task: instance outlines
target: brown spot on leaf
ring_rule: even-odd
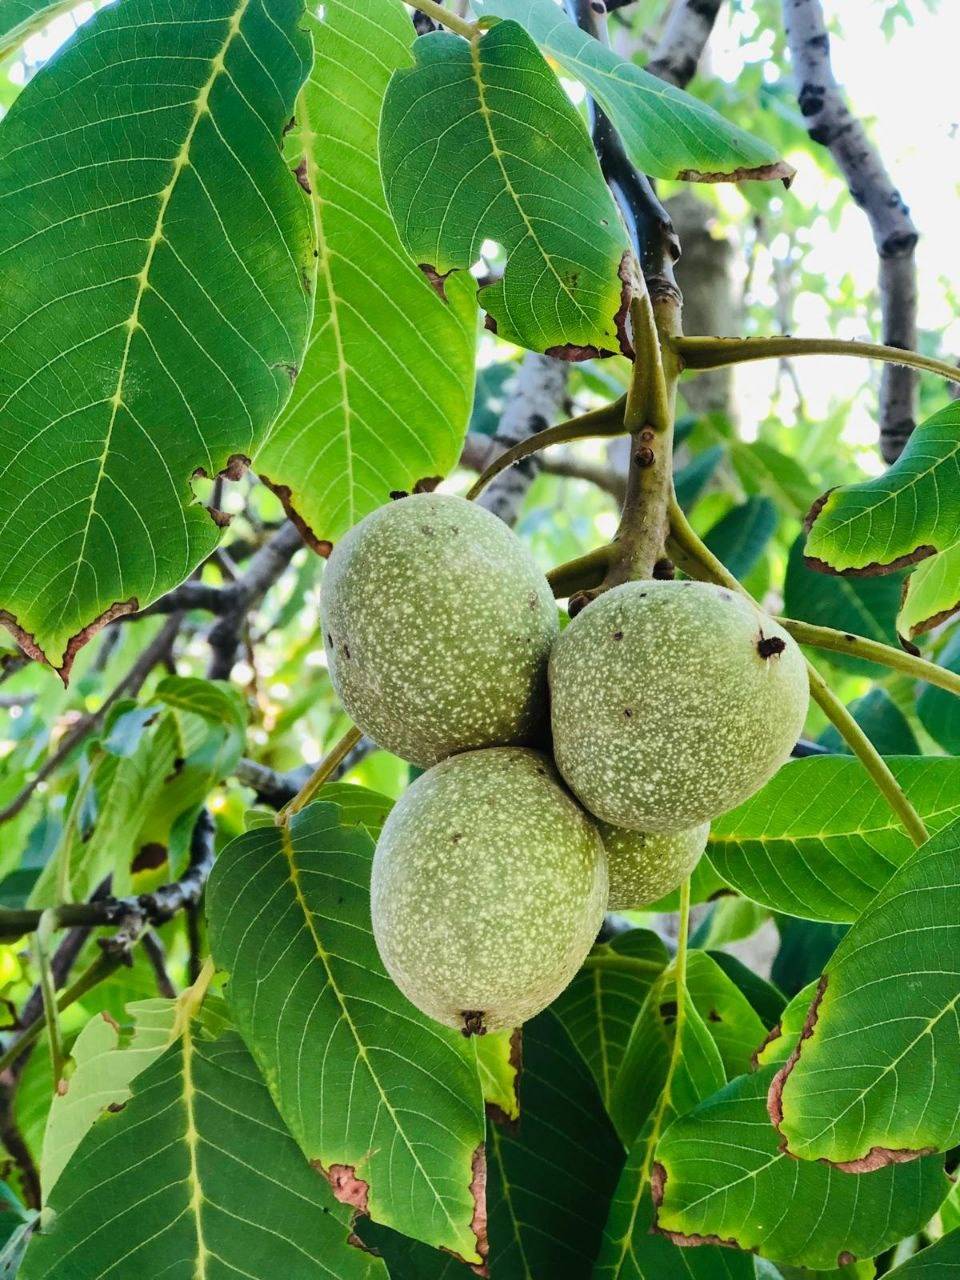
[[[327,1180],[336,1199],[341,1203],[354,1207],[358,1213],[364,1214],[368,1213],[369,1184],[356,1176],[355,1166],[343,1164],[332,1164],[327,1169],[318,1163],[319,1170]]]
[[[611,350],[591,345],[567,344],[558,344],[545,349],[544,355],[564,362],[580,362],[595,359],[612,357],[615,353]]]
[[[825,974],[820,977],[815,996],[807,1013],[800,1037],[797,1044],[784,1064],[772,1079],[767,1096],[767,1109],[772,1123],[779,1133],[783,1118],[782,1093],[789,1076],[799,1059],[803,1045],[812,1035],[818,1019],[819,1009],[828,984],[828,978]]]
[[[954,604],[934,614],[911,625],[910,630],[910,638],[924,633],[948,619],[960,610],[960,597]],[[920,651],[911,641],[911,639],[898,634],[900,645],[907,651],[918,657]],[[901,604],[906,595],[909,584],[909,579],[904,583],[901,598]]]
[[[235,482],[242,478],[251,464],[251,459],[247,456],[236,452],[229,457],[225,466],[218,473],[218,477]]]
[[[157,869],[166,863],[168,855],[166,846],[158,842],[150,842],[141,846],[131,865],[131,872],[135,874],[144,871]]]
[[[803,523],[803,529],[804,533],[809,533],[813,524],[821,512],[828,499],[838,486],[833,486],[826,491],[816,499],[805,516]]]
[[[786,188],[790,187],[796,172],[793,167],[784,161],[778,161],[771,164],[753,167],[743,166],[727,172],[717,171],[702,171],[694,169],[681,170],[677,175],[677,181],[708,183],[737,182],[746,180],[767,181],[780,180]]]
[[[208,506],[206,509],[210,517],[218,528],[224,528],[229,527],[232,522],[233,516],[213,506]]]
[[[933,1154],[936,1150],[935,1146],[918,1149],[893,1149],[874,1146],[863,1156],[853,1160],[840,1162],[825,1160],[820,1161],[842,1172],[854,1174],[870,1173],[886,1167],[909,1162]]]
[[[857,1261],[857,1257],[849,1251],[845,1250],[839,1253],[837,1259],[837,1264],[838,1268],[853,1264]]]
[[[265,474],[260,473],[259,478],[279,499],[287,516],[299,531],[305,543],[313,550],[323,558],[328,558],[332,551],[334,545],[331,541],[319,538],[299,514],[292,504],[292,492],[289,486],[272,482]]]
[[[651,1169],[650,1178],[650,1182],[651,1194],[655,1208],[659,1208],[662,1203],[664,1190],[666,1183],[666,1171],[662,1163],[655,1161]]]
[[[452,272],[440,273],[431,264],[419,263],[419,267],[422,272],[431,286],[444,303],[448,302],[445,290],[445,281]]]
[[[759,1067],[760,1056],[767,1047],[781,1036],[782,1032],[780,1022],[777,1022],[768,1032],[764,1038],[751,1055],[750,1062],[752,1070],[757,1070]]]
[[[102,1010],[100,1013],[101,1018],[118,1033],[120,1032],[120,1025],[108,1010]]]
[[[77,653],[85,644],[105,626],[118,618],[139,611],[139,602],[135,596],[126,601],[114,603],[100,615],[68,640],[60,666],[55,668],[64,685],[68,684],[70,672]],[[0,622],[13,632],[14,636],[29,655],[45,662],[45,656],[39,648],[25,632],[11,624],[10,615],[0,612]],[[22,637],[28,637],[33,645],[32,651],[24,646]]]
[[[937,548],[929,544],[922,544],[912,551],[886,562],[873,561],[863,566],[838,570],[825,561],[816,557],[804,555],[804,563],[810,568],[818,572],[838,576],[853,578],[881,576],[908,567],[937,553]]]
[[[295,177],[300,187],[308,194],[312,194],[312,189],[308,175],[307,159],[305,155],[293,171]]]

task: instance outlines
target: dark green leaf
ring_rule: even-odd
[[[789,762],[762,790],[740,807],[714,821],[706,853],[720,875],[743,894],[775,910],[813,920],[852,922],[899,867],[912,855],[914,846],[879,791],[856,759],[844,756],[817,756]],[[944,757],[891,757],[888,764],[931,831],[939,831],[960,815],[960,761]]]
[[[877,685],[861,698],[851,703],[848,709],[873,744],[882,755],[919,755],[921,750],[909,722],[885,689]],[[819,742],[835,753],[853,754],[851,749],[833,725],[829,726],[820,736]]]
[[[960,755],[960,698],[946,690],[925,684],[918,699],[917,712],[923,726],[939,745],[952,754]],[[960,629],[957,629],[937,660],[946,669],[960,673]]]
[[[676,471],[674,480],[678,503],[687,511],[696,501],[711,478],[725,452],[723,445],[715,445],[699,452],[684,466]]]
[[[7,496],[0,556],[0,614],[30,652],[68,674],[76,650],[111,616],[145,606],[179,582],[216,546],[220,531],[207,510],[192,500],[191,479],[200,470],[209,477],[253,457],[290,392],[305,341],[312,303],[313,246],[304,196],[283,162],[278,144],[310,62],[309,38],[299,25],[304,5],[295,0],[209,0],[199,18],[190,0],[129,0],[103,8],[24,89],[0,127],[0,253],[5,285],[0,306],[0,360],[6,373],[2,412],[13,428],[0,441],[0,476]]]
[[[711,107],[649,73],[578,28],[551,0],[473,0],[472,7],[478,14],[516,20],[571,75],[579,79],[612,120],[634,165],[642,172],[661,178],[701,181],[790,178],[794,170],[779,159],[773,148],[720,117]]]
[[[318,801],[294,816],[287,827],[257,827],[227,846],[219,856],[206,894],[211,947],[216,963],[230,974],[226,995],[241,1031],[264,1074],[281,1114],[306,1155],[328,1173],[336,1192],[348,1203],[364,1203],[373,1218],[434,1246],[443,1246],[475,1263],[480,1260],[474,1231],[476,1162],[483,1143],[483,1109],[473,1050],[460,1035],[431,1021],[409,1004],[385,973],[376,950],[370,925],[369,878],[374,843],[363,825],[345,825],[339,806]]]
[[[903,574],[894,574],[870,578],[853,578],[823,575],[809,568],[804,561],[802,534],[791,548],[784,586],[784,610],[787,615],[798,620],[857,634],[887,644],[899,646],[895,623],[902,588]],[[817,650],[817,656],[843,669],[871,676],[878,674],[876,665],[845,653]]]
[[[904,636],[914,636],[960,607],[960,422],[960,406],[955,401],[915,428],[898,460],[883,475],[832,490],[820,506],[806,539],[806,555],[832,574],[882,574],[922,559],[926,560],[911,576],[897,625]]]
[[[944,1236],[936,1243],[925,1248],[889,1273],[888,1280],[954,1280],[960,1272],[960,1230],[955,1230]]]
[[[525,1026],[520,1091],[521,1119],[516,1129],[490,1125],[488,1199],[491,1274],[501,1280],[524,1280],[542,1276],[557,1280],[584,1280],[596,1255],[611,1196],[623,1163],[623,1152],[607,1118],[593,1078],[558,1019],[550,1009]]]
[[[306,20],[317,50],[313,70],[297,102],[295,123],[285,146],[292,165],[302,164],[315,216],[320,257],[313,329],[293,395],[257,461],[258,469],[309,529],[314,542],[334,541],[371,510],[388,501],[391,491],[412,491],[418,480],[448,474],[459,458],[471,400],[476,334],[475,292],[471,280],[449,281],[444,302],[402,247],[385,202],[377,157],[377,132],[382,102],[392,70],[412,66],[413,24],[401,0],[327,0],[321,22],[309,7]]]
[[[628,251],[627,237],[581,120],[533,41],[515,22],[502,22],[471,40],[435,32],[414,43],[415,68],[396,72],[386,93],[380,131],[380,149],[385,191],[401,238],[414,260],[442,275],[476,262],[484,239],[500,241],[507,251],[507,265],[501,279],[480,289],[479,299],[503,338],[541,352],[563,347],[620,350],[617,316],[621,308],[621,264]]]
[[[958,821],[931,839],[906,862],[850,930],[827,965],[807,1021],[807,1031],[771,1093],[771,1109],[791,1153],[806,1161],[817,1160],[869,1170],[928,1151],[943,1151],[960,1141],[960,1105],[955,1084],[960,1076],[958,1013],[960,1004],[960,831]]]
[[[729,952],[708,950],[707,953],[747,998],[759,1016],[765,1027],[770,1028],[777,1022],[786,1004],[784,994],[771,982],[766,981]]]
[[[704,539],[707,546],[737,579],[745,578],[761,557],[778,524],[778,512],[772,500],[766,497],[757,496],[748,499],[746,503],[732,508],[709,530]]]
[[[618,935],[594,947],[577,976],[555,1003],[554,1010],[594,1075],[605,1106],[609,1109],[612,1091],[633,1026],[651,986],[665,968],[669,957],[665,946],[658,936],[648,930],[636,929]]]
[[[776,1068],[771,1066],[736,1080],[672,1124],[657,1145],[658,1173],[654,1180],[658,1228],[689,1244],[726,1241],[778,1261],[818,1269],[832,1269],[843,1254],[846,1261],[872,1256],[925,1225],[950,1187],[940,1158],[932,1157],[862,1175],[843,1173],[817,1162],[794,1160],[778,1149],[779,1136],[766,1115],[766,1095]]]
[[[132,1084],[132,1095],[120,1111],[104,1114],[85,1137],[54,1188],[49,1205],[54,1227],[31,1242],[21,1272],[22,1280],[95,1280],[113,1273],[156,1277],[245,1276],[255,1280],[272,1280],[279,1274],[306,1280],[386,1280],[384,1263],[348,1243],[350,1214],[334,1202],[324,1181],[311,1169],[281,1123],[254,1064],[237,1034],[229,1031],[212,1042],[195,1025],[182,1027],[182,1035]]]

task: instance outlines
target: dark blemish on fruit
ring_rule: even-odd
[[[334,643],[332,635],[328,631],[327,636],[327,643],[328,647],[332,648]]]
[[[486,1027],[484,1021],[484,1010],[466,1010],[461,1012],[460,1017],[462,1025],[461,1032],[466,1038],[476,1035],[481,1036],[486,1034]]]
[[[433,526],[429,525],[421,525],[420,530],[425,536],[432,537],[435,532]]]
[[[463,833],[454,833],[451,837],[451,843],[456,844],[461,841],[463,837]]]
[[[786,647],[785,641],[779,637],[765,637],[761,633],[757,642],[757,651],[762,658],[768,659],[783,652]]]
[[[619,630],[613,633],[612,638],[616,641],[622,641],[624,634],[622,630]]]
[[[631,718],[633,714],[631,708],[624,708],[623,715],[627,718]]]
[[[348,646],[345,642],[343,648],[343,653],[344,657],[348,660],[350,659],[350,651]]]

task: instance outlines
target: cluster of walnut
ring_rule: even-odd
[[[691,871],[705,848],[710,820],[744,800],[764,784],[787,758],[803,726],[809,696],[804,661],[793,639],[745,598],[723,588],[687,580],[631,582],[603,593],[562,630],[550,586],[524,546],[498,518],[459,497],[431,494],[404,498],[362,520],[333,550],[323,583],[322,614],[329,670],[346,712],[378,745],[425,769],[393,808],[378,842],[371,882],[372,925],[384,965],[403,992],[429,1016],[469,1034],[517,1025],[551,1003],[581,966],[608,909],[639,908],[673,890]]]

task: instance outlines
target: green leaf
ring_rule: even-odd
[[[569,74],[579,79],[607,114],[618,131],[631,161],[640,171],[659,178],[698,181],[793,178],[794,169],[780,160],[773,148],[727,121],[703,102],[647,72],[578,28],[551,0],[472,0],[471,8],[481,17],[494,16],[517,21]]]
[[[771,967],[771,977],[784,992],[791,997],[820,975],[827,961],[848,930],[849,925],[837,923],[822,923],[789,916],[779,916],[776,922],[780,938],[780,945]]]
[[[696,1009],[688,1006],[678,1033],[676,1019],[660,996],[667,988],[667,974],[651,991],[630,1044],[644,1046],[634,1061],[647,1067],[635,1076],[640,1095],[630,1116],[628,1093],[620,1110],[623,1117],[629,1116],[635,1133],[611,1206],[594,1272],[594,1280],[656,1280],[686,1277],[687,1256],[665,1239],[651,1235],[654,1212],[651,1183],[655,1150],[660,1136],[673,1120],[722,1087],[725,1077],[717,1049]],[[746,1280],[754,1271],[721,1250],[708,1249],[693,1263],[692,1280]]]
[[[955,1277],[960,1271],[960,1230],[955,1230],[944,1236],[937,1242],[922,1250],[887,1274],[888,1280],[952,1280],[951,1271]]]
[[[747,998],[711,956],[704,951],[693,950],[688,954],[687,971],[687,988],[692,1002],[717,1046],[727,1080],[750,1069],[752,1055],[767,1033],[765,1025]]]
[[[309,39],[299,27],[301,0],[207,0],[200,18],[189,0],[129,0],[103,9],[27,85],[0,126],[0,260],[6,284],[0,303],[0,362],[7,373],[1,410],[11,427],[0,441],[0,478],[8,500],[0,533],[0,616],[31,655],[52,663],[66,680],[76,651],[108,618],[145,606],[182,580],[217,545],[219,527],[192,497],[191,479],[199,469],[211,477],[252,457],[288,396],[304,345],[312,304],[313,247],[306,204],[277,147],[309,63]]]
[[[40,1170],[44,1201],[49,1201],[51,1191],[76,1148],[97,1119],[108,1107],[119,1108],[130,1098],[132,1080],[160,1055],[173,1038],[176,1004],[173,1000],[154,999],[131,1005],[129,1011],[134,1020],[134,1033],[121,1044],[121,1029],[109,1014],[101,1013],[94,1016],[81,1031],[72,1048],[70,1056],[75,1066],[67,1081],[65,1092],[55,1092],[48,1116],[43,1141]]]
[[[392,71],[412,66],[413,24],[401,0],[328,0],[322,22],[309,8],[306,22],[317,48],[313,71],[300,95],[286,149],[310,190],[320,254],[314,326],[293,395],[256,464],[316,544],[334,541],[366,514],[389,500],[391,491],[412,491],[420,479],[446,475],[458,462],[472,399],[476,322],[475,288],[468,278],[448,282],[445,303],[401,246],[385,201],[377,157],[377,131],[383,98]]]
[[[331,782],[322,788],[318,798],[323,801],[337,805],[341,812],[341,822],[346,826],[357,824],[365,828],[373,838],[377,837],[394,803],[392,799],[366,787],[346,782]]]
[[[609,1110],[614,1086],[631,1032],[651,986],[665,968],[669,957],[665,945],[657,935],[647,930],[635,929],[616,935],[608,941],[594,945],[580,971],[554,1004],[553,1009],[593,1074],[605,1106]]]
[[[960,582],[960,540],[947,549],[920,564],[908,577],[905,594],[897,621],[898,630],[901,635],[912,637],[927,631],[956,612],[960,605],[957,583]]]
[[[104,1114],[86,1135],[55,1186],[48,1207],[51,1227],[31,1242],[21,1272],[22,1280],[91,1280],[121,1271],[148,1276],[244,1276],[256,1280],[271,1280],[279,1274],[306,1280],[370,1280],[387,1276],[382,1262],[348,1243],[349,1213],[334,1203],[324,1182],[308,1165],[283,1126],[240,1036],[230,1030],[215,1040],[205,1039],[197,1024],[185,1025],[179,1038],[132,1083],[131,1096],[119,1112]]]
[[[395,72],[386,94],[380,128],[380,154],[386,196],[402,240],[414,260],[440,275],[473,265],[486,238],[502,243],[508,255],[503,278],[480,289],[478,298],[502,338],[540,352],[558,353],[567,347],[574,356],[621,349],[617,321],[625,285],[620,273],[629,249],[628,238],[579,115],[529,36],[515,22],[501,22],[471,40],[440,32],[421,37],[414,43],[415,68]]]
[[[950,1186],[941,1159],[934,1157],[856,1177],[815,1162],[794,1160],[778,1149],[779,1136],[766,1115],[766,1095],[776,1067],[766,1067],[752,1075],[742,1076],[674,1122],[657,1145],[655,1187],[657,1229],[688,1245],[721,1240],[785,1263],[829,1271],[840,1263],[873,1256],[918,1229],[931,1217]]]
[[[697,453],[687,464],[676,471],[674,479],[678,502],[685,511],[690,509],[703,491],[723,457],[725,452],[724,447],[720,445],[714,445]]]
[[[912,853],[915,847],[858,761],[850,757],[822,756],[791,761],[749,801],[713,822],[706,854],[720,875],[744,895],[775,910],[812,920],[843,922],[853,921]],[[893,757],[887,762],[931,832],[939,831],[960,815],[960,761],[943,757]]]
[[[517,1028],[512,1031],[504,1030],[474,1038],[479,1077],[488,1114],[498,1121],[513,1122],[519,1119],[519,1085],[522,1068],[522,1028]]]
[[[895,620],[903,586],[903,574],[869,578],[848,578],[818,574],[805,564],[802,534],[791,547],[784,585],[784,613],[795,619],[860,635],[887,644],[898,645]],[[849,654],[817,650],[817,657],[841,669],[874,677],[878,674],[876,665]]]
[[[955,1083],[960,1076],[958,1013],[960,1006],[960,970],[954,958],[960,954],[960,821],[929,840],[897,873],[849,931],[827,965],[807,1017],[805,1033],[771,1091],[771,1111],[791,1153],[806,1161],[818,1160],[866,1171],[930,1151],[946,1150],[960,1140],[960,1110]]]
[[[491,1274],[505,1280],[529,1280],[545,1276],[555,1280],[583,1280],[596,1254],[608,1206],[623,1160],[622,1149],[610,1125],[591,1074],[558,1019],[550,1009],[524,1026],[524,1064],[520,1087],[521,1123],[514,1129],[490,1125],[488,1190]]]
[[[785,513],[800,517],[808,508],[815,492],[804,468],[796,459],[762,440],[746,442],[733,439],[728,441],[734,470],[749,495],[766,495]]]
[[[56,18],[76,8],[76,0],[0,0],[0,59],[5,58],[34,34]]]
[[[132,866],[137,855],[147,849],[152,866],[167,860],[170,879],[180,875],[186,866],[193,827],[200,808],[212,789],[232,772],[243,750],[247,712],[239,694],[225,685],[190,677],[171,677],[160,682],[148,707],[128,706],[108,722],[102,744],[94,747],[79,784],[57,851],[44,868],[30,896],[31,905],[40,906],[87,898],[109,873],[114,894],[124,896],[133,891]]]
[[[883,475],[855,484],[843,486],[826,495],[817,509],[806,541],[806,557],[826,573],[867,575],[884,574],[930,556],[936,557],[912,574],[897,626],[904,636],[916,636],[960,607],[960,404],[953,402],[915,428],[900,458]]]
[[[746,503],[732,508],[707,532],[703,541],[737,579],[744,579],[758,562],[777,527],[779,518],[775,504],[768,497],[756,496],[748,499]]]
[[[923,726],[939,745],[952,754],[960,755],[960,699],[948,691],[929,685],[924,685],[917,702],[917,712]],[[939,664],[948,670],[960,673],[960,630],[957,630],[939,656]]]
[[[850,703],[848,709],[881,755],[921,755],[921,749],[907,718],[883,687],[875,686],[866,695]],[[819,737],[819,742],[833,753],[852,754],[852,750],[834,726],[830,724]]]
[[[292,817],[288,827],[257,827],[227,846],[218,857],[206,895],[213,958],[230,974],[226,994],[237,1023],[267,1081],[282,1116],[307,1157],[324,1170],[344,1202],[365,1206],[375,1220],[476,1263],[481,1260],[474,1228],[476,1177],[482,1167],[483,1109],[473,1050],[460,1035],[429,1020],[408,1003],[385,973],[376,950],[370,925],[369,878],[374,843],[363,825],[344,825],[339,807],[318,801]]]
[[[651,987],[631,1034],[612,1093],[609,1109],[611,1117],[624,1144],[629,1148],[648,1127],[664,1129],[670,1115],[682,1113],[700,1099],[720,1088],[726,1079],[722,1058],[716,1043],[688,988],[684,1021],[679,1046],[677,1040],[678,996],[675,974],[671,966]]]
[[[772,981],[766,981],[731,953],[720,950],[709,950],[706,952],[746,997],[765,1027],[772,1027],[782,1015],[786,1002],[785,996]]]

